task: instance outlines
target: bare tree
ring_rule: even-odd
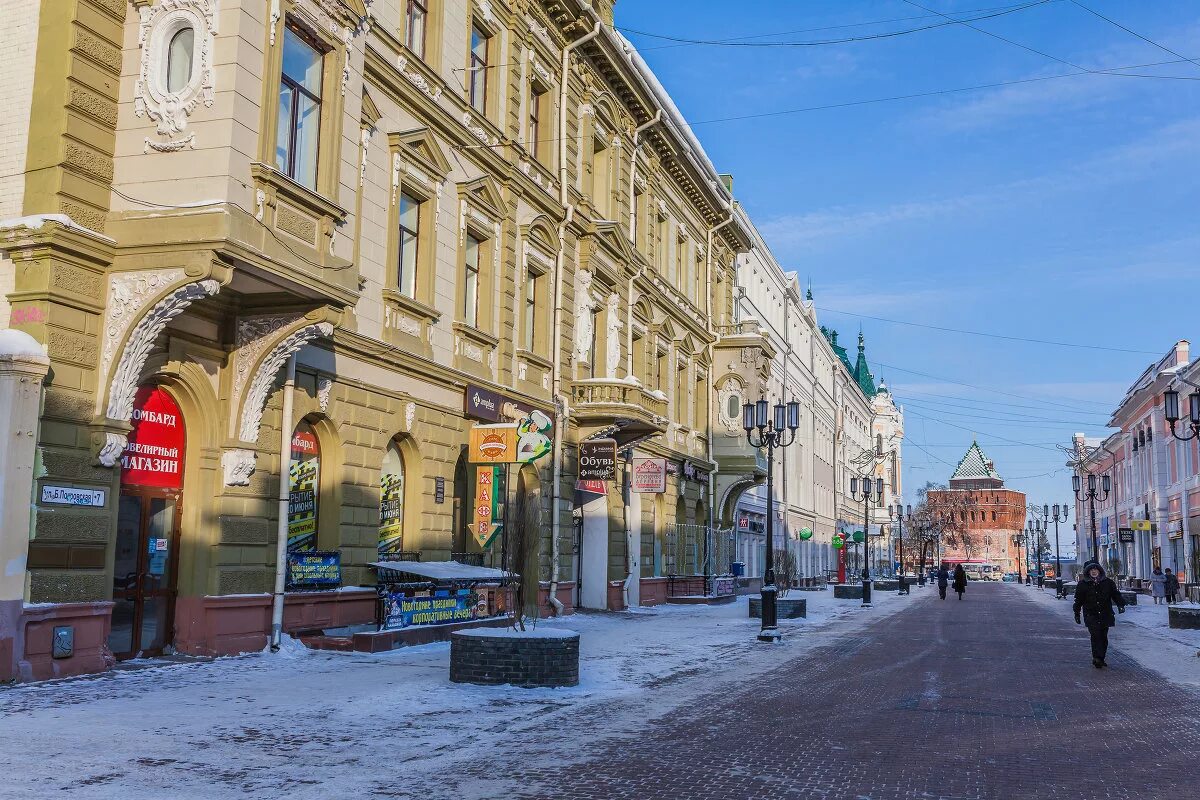
[[[943,485],[928,482],[917,491],[917,501],[909,527],[919,545],[919,574],[924,574],[930,556],[934,554],[939,543],[945,546],[962,548],[969,555],[976,543],[966,522],[971,505],[966,492],[951,492]],[[934,499],[929,498],[930,492],[938,492]]]

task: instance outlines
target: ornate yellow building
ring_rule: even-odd
[[[426,560],[497,561],[467,534],[473,486],[465,451],[470,427],[540,412],[555,424],[551,457],[513,471],[511,489],[541,507],[541,536],[516,566],[547,612],[662,600],[669,575],[701,572],[704,556],[693,538],[688,553],[675,532],[730,521],[714,520],[710,404],[715,380],[761,368],[764,338],[731,330],[735,257],[752,244],[727,187],[648,68],[612,27],[612,0],[42,0],[7,8],[0,145],[0,316],[44,346],[51,362],[38,426],[32,516],[23,583],[0,615],[0,677],[40,677],[101,669],[115,657],[170,651],[219,654],[262,648],[270,630],[280,542],[341,553],[343,590],[287,596],[282,627],[291,631],[368,622],[374,618],[373,562],[382,546]],[[622,499],[619,483],[576,487],[577,444],[612,437],[629,456],[666,458],[667,491]],[[54,628],[74,630],[72,655],[53,658]]]

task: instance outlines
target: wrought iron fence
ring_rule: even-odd
[[[451,552],[451,560],[467,565],[481,567],[484,565],[484,552]]]

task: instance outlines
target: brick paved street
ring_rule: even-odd
[[[520,796],[543,798],[876,798],[1006,798],[1038,795],[1059,798],[1160,798],[1193,796],[1200,771],[1200,706],[1195,695],[1168,683],[1118,651],[1110,653],[1110,671],[1092,668],[1084,630],[1073,625],[1067,604],[1048,608],[1022,599],[1025,586],[974,584],[965,601],[941,600],[928,588],[905,610],[754,679],[736,693],[697,699],[687,709],[605,742],[589,761],[566,768],[500,771],[526,788]]]

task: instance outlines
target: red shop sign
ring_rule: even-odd
[[[179,407],[167,392],[157,387],[141,387],[135,396],[131,422],[133,427],[128,439],[128,444],[122,456],[122,473],[121,480],[123,484],[171,488],[181,488],[185,440],[185,429]]]

